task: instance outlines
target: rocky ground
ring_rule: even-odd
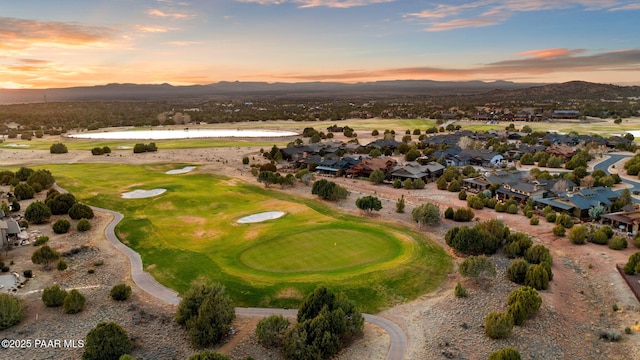
[[[526,359],[640,359],[640,305],[616,271],[615,264],[625,262],[629,255],[638,250],[632,245],[622,252],[591,244],[572,246],[567,239],[552,236],[550,225],[543,220],[539,226],[531,226],[523,215],[501,214],[485,210],[475,213],[481,219],[499,217],[512,228],[528,233],[552,250],[554,279],[549,290],[541,292],[543,303],[541,310],[522,327],[515,327],[512,336],[505,340],[490,340],[483,334],[483,319],[488,312],[505,310],[508,293],[517,287],[503,277],[509,261],[499,255],[492,257],[500,270],[494,280],[479,284],[468,282],[453,272],[438,291],[384,311],[380,314],[404,328],[409,340],[407,359],[485,359],[491,351],[507,346],[517,347]],[[172,322],[174,307],[160,303],[139,290],[130,281],[128,260],[104,241],[103,230],[110,217],[100,213],[89,233],[51,236],[50,244],[61,251],[84,246],[86,250],[66,259],[71,268],[63,272],[43,271],[29,260],[34,247],[27,246],[13,250],[2,261],[14,260],[13,270],[33,269],[36,277],[17,293],[26,302],[27,318],[22,323],[0,333],[0,338],[39,339],[82,339],[99,321],[115,321],[122,325],[134,339],[137,348],[132,354],[139,359],[183,359],[194,353],[183,330]],[[88,151],[51,156],[48,151],[0,149],[0,157],[6,165],[60,163],[92,161],[139,163],[179,162],[201,164],[196,171],[222,171],[228,175],[255,183],[255,179],[248,174],[248,167],[241,165],[241,156],[256,154],[258,149],[211,149],[161,150],[157,153],[132,155],[131,151],[116,151],[109,157],[92,157]],[[352,191],[350,198],[335,204],[338,210],[356,213],[355,199],[362,194],[374,194],[384,199],[382,211],[377,216],[383,221],[402,222],[415,227],[410,217],[412,207],[427,202],[441,203],[441,208],[465,206],[455,194],[439,191],[430,183],[425,190],[397,190],[349,179],[336,179]],[[252,330],[257,319],[239,317],[234,324],[236,335],[218,349],[238,360],[250,355],[257,359],[278,359],[279,355],[258,345]],[[45,308],[39,297],[39,290],[54,283],[70,288],[78,288],[87,298],[86,308],[77,315],[67,315],[59,308]],[[376,327],[367,326],[365,337],[339,355],[339,359],[384,359],[390,338]],[[0,350],[0,359],[78,359],[83,349],[32,348],[21,350]],[[121,303],[115,302],[109,296],[110,287],[124,281],[134,288],[132,299]],[[444,220],[442,225],[424,230],[429,237],[442,244],[446,231],[456,224]],[[621,342],[611,343],[599,339],[598,330],[614,328],[622,334]],[[460,280],[470,292],[469,298],[459,299],[453,296],[453,288]],[[405,214],[395,214],[395,201],[403,194],[408,202]],[[286,191],[309,197],[309,188],[300,186]],[[44,233],[51,233],[50,224],[36,227]],[[624,334],[625,326],[634,329],[630,335]],[[621,310],[613,311],[614,304]]]

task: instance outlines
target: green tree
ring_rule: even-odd
[[[489,277],[494,277],[496,274],[496,270],[494,265],[490,259],[484,255],[480,255],[478,256],[469,256],[461,263],[459,267],[459,271],[461,275],[472,279],[476,281]]]
[[[60,215],[67,214],[72,206],[77,203],[75,196],[69,193],[63,193],[56,196],[52,198],[48,198],[44,203],[50,208],[52,215]]]
[[[510,336],[514,324],[514,320],[508,312],[501,313],[497,312],[491,312],[485,316],[485,334],[489,337],[493,339],[504,339]]]
[[[57,284],[52,286],[48,287],[43,290],[41,298],[46,307],[59,307],[64,304],[64,300],[67,295],[67,291],[63,289]]]
[[[14,195],[18,200],[22,200],[31,199],[35,196],[35,191],[29,184],[25,183],[20,183],[14,187]]]
[[[521,360],[522,358],[518,350],[514,348],[510,347],[508,347],[497,350],[490,354],[488,360]]]
[[[404,195],[400,195],[402,196],[397,200],[396,205],[396,213],[404,213],[405,206],[405,202]]]
[[[76,203],[69,209],[68,213],[71,219],[75,220],[86,219],[91,219],[95,216],[94,215],[92,208],[84,204],[80,203]]]
[[[326,179],[322,179],[315,182],[312,186],[312,194],[318,196],[323,199],[335,201],[335,200],[344,199],[348,196],[348,191],[344,188],[331,181],[327,181]]]
[[[257,177],[258,182],[264,183],[265,187],[269,187],[269,185],[277,183],[279,174],[276,173],[271,171],[261,171],[258,175],[258,179]]]
[[[229,333],[231,323],[235,317],[235,309],[233,303],[221,284],[216,284],[208,287],[202,286],[192,287],[183,298],[180,303],[176,315],[176,321],[187,328],[192,344],[197,347],[204,347],[213,345],[219,342],[225,336]]]
[[[65,297],[63,303],[64,312],[68,314],[74,314],[80,312],[84,307],[86,300],[84,296],[76,289],[71,289]]]
[[[356,199],[356,205],[359,209],[364,211],[369,214],[373,211],[378,211],[382,209],[382,203],[380,199],[374,196],[369,195],[361,198]]]
[[[424,225],[431,226],[437,224],[440,220],[440,208],[436,205],[431,203],[427,203],[419,206],[413,209],[412,214],[413,220],[417,222],[420,229]]]
[[[0,331],[4,330],[19,323],[23,320],[25,315],[23,305],[20,299],[6,293],[0,293]]]
[[[50,171],[43,169],[38,169],[32,173],[26,181],[30,185],[33,187],[35,183],[39,184],[43,189],[48,189],[56,182]]]
[[[68,220],[64,219],[59,219],[52,225],[53,231],[57,234],[63,234],[68,232],[71,226],[70,222]]]
[[[320,359],[329,358],[336,354],[345,344],[356,336],[360,336],[363,332],[364,318],[351,301],[342,294],[335,294],[325,287],[321,286],[307,296],[298,310],[297,323],[287,334],[284,341],[284,354],[287,359]]]
[[[31,259],[34,264],[41,264],[45,270],[49,270],[52,262],[56,261],[60,258],[60,254],[56,251],[47,245],[44,245],[33,252]]]
[[[290,327],[290,321],[281,315],[271,315],[271,316],[261,319],[256,326],[256,334],[260,343],[266,347],[278,347],[282,345],[283,339],[287,329]]]
[[[110,292],[110,295],[113,300],[119,301],[123,301],[127,300],[130,296],[132,292],[132,288],[128,285],[123,283],[113,286]]]
[[[380,184],[384,181],[386,176],[384,172],[382,170],[378,169],[375,169],[369,176],[369,181],[370,181],[375,184]]]
[[[82,360],[117,360],[123,355],[129,352],[133,349],[133,344],[126,331],[118,324],[111,322],[100,322],[87,334],[84,346],[84,351],[82,355]]]
[[[35,172],[33,169],[26,167],[21,167],[16,171],[15,176],[19,181],[27,181],[28,178]]]
[[[50,146],[50,153],[53,154],[61,154],[68,153],[68,149],[67,148],[64,144],[60,143],[55,143]]]
[[[76,226],[76,230],[80,232],[84,232],[90,230],[92,227],[90,221],[85,218],[83,218],[79,220]]]
[[[43,202],[39,201],[34,201],[29,205],[25,211],[25,218],[26,220],[35,224],[41,224],[46,222],[50,219],[51,215],[51,211]]]
[[[588,211],[588,216],[594,220],[599,220],[601,216],[605,213],[605,207],[599,204],[598,205],[591,207]]]

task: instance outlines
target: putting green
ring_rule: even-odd
[[[339,229],[310,229],[306,231],[292,234],[287,236],[270,239],[248,249],[239,256],[243,264],[254,269],[269,272],[291,273],[296,272],[326,272],[351,268],[356,268],[365,264],[378,263],[393,259],[399,252],[401,247],[397,239],[390,236],[384,236],[367,231]]]
[[[116,234],[122,242],[140,254],[145,270],[162,284],[184,294],[193,284],[220,282],[224,285],[237,306],[278,307],[297,307],[304,296],[321,283],[350,297],[366,312],[375,312],[402,301],[407,301],[437,288],[452,268],[451,260],[445,251],[423,235],[411,229],[377,219],[339,213],[322,201],[295,197],[286,192],[267,189],[199,170],[179,175],[170,175],[165,172],[190,164],[126,165],[94,164],[47,165],[58,184],[72,193],[82,202],[120,212],[125,216],[116,228]],[[286,211],[286,216],[261,223],[240,224],[236,221],[245,216],[266,211]],[[157,197],[142,199],[123,199],[120,194],[138,189],[162,188],[168,190]]]

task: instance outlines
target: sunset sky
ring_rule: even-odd
[[[404,79],[509,81],[524,82],[561,82],[575,80],[628,85],[640,83],[640,0],[488,0],[466,1],[377,0],[67,0],[0,0],[0,88],[44,88],[123,83],[188,85],[213,83],[221,81],[256,81],[277,82],[328,81],[353,82]]]

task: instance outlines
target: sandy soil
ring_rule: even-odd
[[[551,233],[551,225],[542,220],[539,226],[531,226],[523,215],[499,214],[489,210],[475,212],[479,220],[499,218],[513,229],[530,234],[536,243],[541,243],[550,248],[554,258],[553,270],[554,276],[550,289],[542,292],[543,306],[539,314],[507,341],[493,341],[486,338],[480,328],[485,313],[505,307],[507,292],[514,288],[502,277],[497,277],[494,285],[482,287],[467,283],[479,308],[477,314],[468,313],[475,305],[459,302],[451,293],[457,281],[463,281],[457,273],[452,273],[439,291],[387,310],[380,314],[399,324],[409,336],[408,359],[440,358],[481,359],[495,349],[509,345],[522,349],[533,358],[627,359],[640,358],[640,335],[634,331],[631,335],[623,335],[626,326],[638,330],[640,305],[614,268],[616,264],[626,262],[629,256],[637,250],[633,245],[621,252],[592,244],[574,246],[565,238],[558,238]],[[45,151],[2,148],[0,158],[5,165],[90,162],[108,162],[138,164],[149,163],[185,163],[198,165],[197,171],[223,173],[243,181],[258,183],[240,159],[248,155],[254,162],[260,162],[257,148],[222,148],[175,150],[161,150],[156,153],[133,154],[131,150],[116,150],[109,156],[92,156],[89,151],[72,151],[68,154],[52,155]],[[354,200],[363,194],[374,194],[383,199],[383,210],[376,215],[382,221],[400,222],[415,227],[410,215],[412,207],[428,202],[440,204],[441,208],[466,206],[455,194],[437,190],[432,182],[425,189],[409,191],[350,179],[332,179],[347,187],[352,193],[349,199],[334,204],[339,210],[359,214]],[[104,283],[77,279],[78,286],[110,286],[120,281],[128,281],[125,258],[105,244],[98,231],[93,231],[87,242],[97,248],[102,257],[114,260],[108,271],[113,278]],[[370,328],[368,335],[345,358],[367,357],[380,358],[386,338]],[[233,342],[238,344],[232,349],[222,347],[231,354],[251,354],[257,359],[277,358],[277,354],[256,347],[250,331],[246,331]],[[137,291],[133,302],[159,317],[163,314],[172,314],[172,309]],[[444,235],[450,227],[460,225],[444,220],[441,225],[424,230],[429,237],[444,246]],[[63,276],[55,272],[43,274],[28,284],[28,289],[37,290]],[[599,339],[597,331],[612,327],[623,334],[621,343],[609,343]],[[179,328],[175,329],[176,355],[192,352]],[[53,317],[58,315],[44,311],[38,298],[27,296],[29,309]],[[10,254],[17,259],[16,268],[23,266],[33,267],[19,250]],[[405,196],[407,207],[404,214],[395,213],[395,202],[401,195]],[[295,188],[282,190],[310,197],[310,188],[300,185]],[[35,320],[31,318],[15,328],[19,331],[36,327]],[[140,340],[139,357],[154,353],[145,347],[153,346]],[[240,319],[237,327],[253,326],[255,320]],[[69,241],[61,238],[59,247],[69,246]],[[466,324],[477,324],[478,328],[470,332]],[[140,324],[130,324],[131,330],[141,328]],[[79,318],[68,316],[66,321],[74,322]],[[612,311],[614,303],[622,311]],[[52,239],[52,244],[58,244],[58,240]],[[456,261],[462,261],[453,254]]]

